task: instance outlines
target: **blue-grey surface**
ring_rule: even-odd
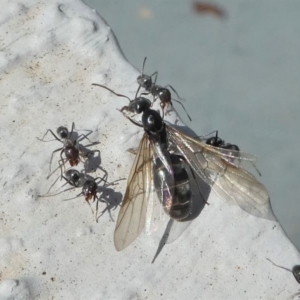
[[[192,2],[175,0],[163,1],[121,1],[87,0],[88,4],[96,9],[112,28],[116,35],[127,59],[139,69],[144,57],[148,57],[145,73],[149,74],[159,70],[158,83],[163,85],[170,83],[187,100],[184,104],[193,119],[190,123],[182,110],[175,105],[186,123],[200,135],[219,129],[221,137],[240,146],[243,151],[255,154],[258,158],[258,167],[263,174],[261,181],[268,187],[274,211],[292,241],[300,249],[299,213],[300,209],[300,158],[299,153],[300,77],[300,0],[272,0],[258,1],[238,0],[216,1],[226,12],[226,18],[219,18],[210,14],[198,14],[193,11]]]

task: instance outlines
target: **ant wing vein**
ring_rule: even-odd
[[[186,135],[172,127],[168,126],[167,130],[170,143],[184,156],[186,160],[195,172],[216,192],[218,196],[230,202],[235,202],[244,210],[248,213],[261,218],[272,220],[276,220],[273,214],[270,203],[268,192],[264,185],[261,184],[253,175],[242,168],[235,165],[227,160],[233,158],[231,150],[227,152],[222,149],[209,146]],[[248,157],[244,157],[240,152],[239,160],[247,161]],[[253,163],[253,160],[249,159],[250,163]]]
[[[151,197],[151,193],[149,192],[152,188],[152,165],[151,150],[149,143],[148,135],[144,134],[139,146],[130,174],[128,178],[127,187],[121,209],[120,210],[117,221],[114,236],[114,240],[115,246],[118,251],[125,249],[128,246],[139,236],[143,229],[146,221],[147,206],[149,202],[149,197]]]

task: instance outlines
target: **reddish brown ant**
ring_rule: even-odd
[[[77,142],[81,139],[86,139],[90,142],[89,138],[85,134],[81,134],[75,139],[71,139],[74,129],[75,125],[73,121],[71,131],[69,132],[68,128],[63,126],[58,127],[56,131],[57,135],[55,135],[51,129],[47,130],[42,139],[38,138],[37,139],[44,142],[50,142],[44,140],[45,136],[50,132],[56,140],[62,143],[63,147],[57,149],[52,152],[50,161],[49,166],[49,174],[47,177],[47,179],[52,175],[51,170],[52,161],[54,153],[60,151],[59,167],[57,167],[61,169],[61,178],[63,172],[62,167],[64,167],[67,161],[72,166],[77,166],[80,161],[84,162],[83,160],[93,154],[98,152],[100,156],[100,150],[91,150],[85,151],[83,147]],[[96,142],[91,144],[93,145],[99,143]],[[66,156],[63,159],[63,153]]]
[[[82,191],[74,197],[63,200],[65,201],[74,199],[79,197],[83,195],[85,200],[90,207],[92,212],[95,217],[96,222],[98,222],[98,218],[108,209],[110,213],[110,209],[111,205],[110,201],[100,197],[96,194],[101,193],[101,195],[108,186],[117,184],[116,182],[124,179],[120,179],[110,183],[106,182],[107,176],[106,171],[104,177],[100,177],[94,178],[91,176],[86,174],[85,171],[81,172],[77,170],[73,169],[68,169],[62,177],[66,182],[62,187],[66,185],[67,183],[71,185],[71,187],[53,194],[49,194],[49,192],[53,186],[59,178],[59,176],[50,187],[48,191],[45,195],[38,195],[38,197],[50,197],[55,196],[67,191],[71,190],[75,188],[82,188]],[[106,204],[106,208],[102,212],[100,216],[98,216],[98,207],[100,201]],[[90,201],[95,202],[96,200],[96,208],[95,213],[91,205]],[[104,182],[102,186],[99,183]]]

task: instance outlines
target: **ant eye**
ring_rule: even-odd
[[[62,126],[60,126],[57,130],[57,132],[58,136],[62,139],[66,139],[68,137],[68,133],[69,133],[67,128]]]

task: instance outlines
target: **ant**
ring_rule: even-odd
[[[69,199],[65,199],[64,201],[71,200],[81,196],[82,195],[84,196],[85,200],[90,207],[93,215],[95,215],[95,219],[97,223],[100,216],[108,209],[109,209],[110,203],[106,200],[100,199],[97,195],[98,191],[100,187],[100,183],[104,181],[105,183],[104,187],[108,187],[110,185],[114,185],[114,182],[107,184],[106,177],[107,179],[107,173],[102,177],[93,178],[92,176],[88,175],[84,172],[80,172],[74,169],[70,169],[65,172],[65,176],[61,176],[67,181],[63,186],[65,186],[67,183],[73,186],[57,193],[52,194],[48,194],[52,187],[58,179],[58,177],[55,181],[50,187],[48,191],[45,195],[38,195],[38,197],[51,197],[73,189],[81,187],[82,191],[74,197]],[[105,203],[106,203],[106,209],[98,217],[98,205],[99,201]],[[91,199],[94,203],[96,200],[96,211],[93,210],[90,203]]]
[[[150,76],[143,74],[145,62],[147,58],[145,58],[143,63],[142,74],[137,79],[139,86],[136,92],[134,99],[130,99],[130,98],[126,96],[115,92],[109,88],[103,85],[95,83],[92,83],[93,86],[98,86],[106,89],[115,95],[119,97],[127,98],[130,102],[130,103],[134,102],[138,107],[141,102],[146,103],[151,101],[146,98],[141,96],[145,95],[152,94],[154,98],[154,103],[158,99],[160,99],[161,103],[160,105],[164,116],[164,109],[168,103],[169,104],[172,105],[171,99],[171,93],[166,87],[170,87],[176,94],[180,98],[175,90],[169,85],[165,87],[159,86],[155,84],[156,80],[152,83],[152,76],[156,75],[157,79],[157,71]],[[141,87],[146,89],[147,93],[142,93],[138,98],[137,96],[139,91]],[[191,119],[183,105],[179,100],[172,99],[177,102],[182,106],[186,113],[189,119]],[[122,107],[121,112],[126,108],[126,109],[129,107]],[[140,111],[136,113],[140,113],[144,110],[140,110]]]
[[[238,151],[240,151],[239,147],[236,145],[229,143],[225,143],[225,141],[218,137],[218,131],[215,131],[216,135],[213,137],[206,139],[206,144],[219,148],[231,150]]]
[[[218,130],[208,134],[209,135],[213,133],[216,133],[216,135],[212,137],[205,139],[205,142],[206,144],[214,147],[232,151],[234,152],[229,152],[233,155],[232,156],[230,159],[229,157],[227,162],[228,162],[234,165],[236,164],[234,162],[235,158],[238,158],[238,152],[240,152],[240,149],[237,145],[233,144],[224,142],[226,141],[218,137]],[[253,162],[251,162],[252,165],[259,175],[260,177],[261,175],[261,173],[257,168]]]
[[[143,73],[144,72],[144,68],[147,57],[145,57],[143,63],[141,75],[138,76],[137,79],[138,84],[140,85],[138,90],[139,92],[140,87],[142,87],[149,93],[143,93],[140,95],[146,95],[150,93],[154,98],[155,102],[158,98],[160,101],[160,105],[163,111],[167,105],[171,105],[172,107],[172,100],[180,104],[186,113],[191,122],[192,121],[183,104],[178,100],[171,98],[171,93],[169,89],[168,88],[172,89],[172,90],[182,102],[185,99],[180,98],[178,94],[174,88],[170,85],[168,85],[164,87],[161,86],[156,84],[158,73],[157,71],[155,72],[150,76]],[[156,79],[152,80],[152,78],[154,75]]]
[[[37,139],[44,142],[51,142],[44,140],[45,136],[50,132],[56,140],[62,143],[63,147],[57,149],[52,152],[50,161],[49,166],[49,175],[47,176],[47,180],[57,169],[51,173],[51,168],[53,156],[55,152],[61,151],[60,154],[59,167],[57,167],[61,169],[61,178],[62,176],[62,168],[68,160],[71,166],[77,166],[79,162],[82,158],[86,158],[93,154],[98,152],[100,156],[100,150],[91,150],[85,151],[84,149],[78,142],[81,138],[86,139],[90,142],[89,138],[85,134],[81,134],[74,140],[71,139],[74,129],[75,125],[73,121],[71,131],[69,132],[68,128],[63,126],[58,127],[56,131],[57,135],[55,135],[51,129],[47,130],[42,139],[38,138]],[[96,142],[91,144],[93,145],[99,143]],[[62,157],[64,152],[65,158]]]

